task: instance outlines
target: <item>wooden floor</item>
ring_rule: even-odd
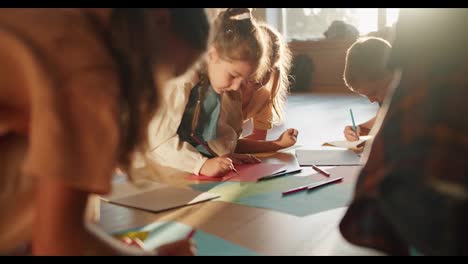
[[[294,128],[299,129],[299,133],[297,145],[310,148],[316,148],[326,141],[344,139],[343,132],[345,125],[351,125],[351,119],[349,109],[352,109],[355,118],[356,124],[362,123],[372,118],[377,112],[378,108],[378,104],[372,104],[365,98],[360,96],[332,95],[312,94],[306,93],[304,94],[294,94],[289,97],[286,109],[286,119],[283,125],[275,127],[268,135],[268,139],[276,139],[286,128]],[[247,124],[244,131],[244,135],[250,133],[251,129],[251,125]]]
[[[122,207],[105,203],[101,204],[101,215],[100,224],[106,231],[110,232],[143,225],[162,220],[176,220],[250,249],[262,255],[379,255],[380,253],[367,249],[355,247],[344,240],[338,230],[338,224],[346,208],[340,208],[304,217],[300,217],[270,210],[217,201],[204,203],[179,209],[157,214]],[[352,108],[357,122],[361,123],[376,115],[377,106],[369,103],[365,98],[355,96],[295,94],[289,97],[286,115],[287,119],[283,125],[274,128],[269,135],[270,140],[277,137],[287,128],[291,127],[299,129],[298,146],[313,148],[319,148],[324,141],[343,139],[343,127],[352,123],[348,110]],[[183,178],[183,175],[172,174],[168,172],[162,175],[149,175],[156,180]],[[349,173],[357,174],[359,170],[350,167]],[[247,124],[245,134],[252,128]]]

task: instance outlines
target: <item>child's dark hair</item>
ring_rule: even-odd
[[[119,165],[124,171],[129,172],[134,152],[139,151],[144,152],[147,147],[147,135],[148,125],[155,113],[158,103],[158,91],[153,78],[153,65],[158,61],[158,43],[164,36],[159,35],[152,8],[118,8],[112,10],[111,17],[110,33],[108,44],[119,66],[121,86],[120,105],[120,117],[121,139],[119,159]],[[200,54],[205,50],[209,35],[209,24],[203,8],[170,8],[169,12],[171,16],[171,24],[173,31],[177,34],[193,48],[200,51]]]
[[[344,73],[344,81],[347,87],[352,90],[353,83],[363,80],[369,80],[371,81],[381,79],[389,72],[387,65],[388,57],[391,50],[391,46],[389,42],[381,38],[373,37],[366,37],[357,40],[347,51]]]
[[[172,20],[173,30],[195,49],[202,51],[206,50],[207,40],[209,33],[210,29],[205,11],[200,8],[169,8]],[[194,25],[199,25],[195,28]]]
[[[265,46],[269,44],[265,40],[266,38],[265,33],[258,29],[256,20],[252,16],[250,8],[229,8],[220,12],[214,21],[213,26],[212,37],[210,42],[216,49],[222,58],[229,61],[236,60],[247,61],[253,65],[256,70],[255,79],[264,74],[267,69],[264,65],[269,65],[268,60],[269,56],[264,56],[266,50]]]
[[[288,78],[292,63],[291,61],[292,57],[291,52],[286,41],[283,37],[277,30],[265,23],[259,23],[260,28],[266,32],[270,43],[269,45],[270,49],[270,68],[271,74],[278,74],[278,81],[272,85],[270,98],[274,113],[273,122],[278,124],[284,119],[284,106],[289,92],[290,82]],[[270,75],[270,79],[274,76]]]

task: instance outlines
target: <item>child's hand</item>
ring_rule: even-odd
[[[250,154],[246,154],[231,153],[226,155],[226,157],[230,158],[233,162],[235,164],[252,164],[261,163],[261,160],[256,157],[255,156]]]
[[[292,146],[297,142],[298,130],[291,128],[283,132],[280,137],[276,140],[276,143],[282,148],[286,148]]]
[[[194,256],[196,252],[196,247],[192,239],[182,239],[184,240],[179,240],[174,242],[163,245],[157,248],[158,255],[163,256]]]
[[[361,133],[361,130],[359,126],[357,126],[357,134],[354,130],[352,126],[346,126],[343,133],[344,133],[345,138],[349,141],[355,141],[359,140],[359,137]]]
[[[208,159],[203,165],[200,170],[200,174],[211,177],[222,177],[224,176],[231,171],[234,167],[233,162],[230,158],[226,157],[216,157],[214,158]]]
[[[134,246],[140,248],[140,249],[144,249],[144,243],[138,238],[133,238],[125,237],[120,239],[121,241],[130,246]]]

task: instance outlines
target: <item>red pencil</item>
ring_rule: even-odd
[[[330,177],[331,174],[325,171],[314,165],[311,165],[313,169],[321,174],[322,174],[327,177]]]
[[[286,195],[298,192],[305,190],[307,190],[307,189],[309,185],[305,185],[307,186],[298,187],[298,188],[291,189],[282,193],[284,195]]]
[[[194,227],[187,236],[187,239],[191,239],[194,235],[196,233],[196,229]]]
[[[339,177],[333,179],[322,181],[314,183],[288,190],[282,193],[284,195],[286,195],[302,191],[309,190],[310,190],[317,187],[335,182],[340,181],[344,178],[343,177]]]

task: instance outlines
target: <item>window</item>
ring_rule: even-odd
[[[378,8],[285,8],[276,11],[281,12],[283,32],[287,37],[289,39],[299,39],[297,40],[324,38],[323,34],[334,20],[341,20],[354,26],[359,32],[361,36],[377,30],[378,26]],[[386,13],[386,25],[391,26],[398,18],[399,8],[387,8],[389,9],[384,9]]]
[[[387,7],[386,12],[387,17],[386,26],[391,26],[397,22],[399,14],[400,8],[388,8]]]

